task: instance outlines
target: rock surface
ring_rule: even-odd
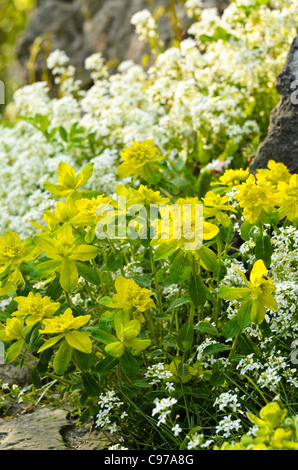
[[[16,416],[4,418],[0,418],[0,450],[95,450],[110,444],[105,437],[99,432],[93,430],[91,423],[85,423],[76,427],[76,422],[69,419],[68,413],[64,410],[54,409],[44,406],[38,406],[32,409],[29,407],[20,410]]]
[[[273,110],[271,114],[268,134],[266,138],[259,148],[258,153],[254,160],[250,166],[250,172],[254,174],[260,168],[266,168],[269,160],[271,159],[285,164],[291,173],[298,173],[298,135],[297,131],[298,127],[298,92],[294,90],[298,90],[298,34],[291,45],[283,70],[276,78],[276,88],[281,98],[279,103]]]
[[[78,78],[82,79],[84,84],[88,86],[88,79],[84,71],[84,59],[93,53],[101,52],[107,61],[116,64],[125,60],[131,60],[140,63],[144,53],[148,52],[147,45],[139,41],[134,28],[130,21],[133,14],[146,8],[150,8],[149,1],[143,0],[38,0],[36,11],[25,33],[19,39],[16,52],[23,71],[23,82],[28,84],[29,78],[27,66],[30,55],[30,49],[37,37],[45,41],[37,58],[36,74],[35,78],[40,81],[45,64],[45,54],[51,50],[60,49],[65,51],[69,57],[71,64],[75,66],[78,72]],[[160,24],[161,34],[164,43],[168,44],[172,38],[171,15],[165,15]],[[182,27],[186,28],[191,24],[181,4],[176,1],[177,15]],[[205,7],[218,7],[220,14],[228,4],[228,0],[204,0]],[[155,0],[155,7],[169,7],[169,0]]]

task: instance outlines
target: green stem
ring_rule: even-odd
[[[151,265],[151,269],[154,277],[154,281],[157,298],[157,299],[159,314],[162,315],[162,299],[157,278],[157,274],[156,269],[154,258],[153,251],[151,246],[149,246],[150,259]]]
[[[242,332],[242,327],[235,337],[228,357],[228,361],[230,361],[236,350],[238,342],[238,340]]]

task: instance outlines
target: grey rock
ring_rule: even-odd
[[[42,72],[45,68],[45,62],[46,52],[57,49],[65,50],[70,59],[70,63],[77,68],[78,78],[84,79],[85,72],[83,67],[85,58],[93,52],[85,36],[84,27],[85,20],[81,12],[79,4],[66,3],[56,0],[50,0],[45,2],[37,9],[25,33],[19,38],[16,49],[16,53],[23,70],[23,82],[27,84],[29,80],[28,69],[28,63],[31,47],[36,39],[39,38],[45,42],[37,57],[36,64],[36,74],[35,79],[39,81],[42,77]]]
[[[250,173],[255,174],[257,169],[266,168],[269,160],[271,159],[285,164],[291,173],[298,173],[298,136],[297,132],[298,126],[298,101],[297,99],[298,93],[294,91],[298,89],[298,34],[293,41],[287,56],[283,69],[276,79],[276,88],[281,98],[277,106],[271,111],[270,122],[267,137],[259,147],[257,155],[250,166]]]
[[[23,409],[18,415],[8,419],[0,419],[0,450],[94,450],[111,444],[101,432],[94,430],[91,421],[78,426],[69,416],[68,412],[60,409],[55,409],[45,406],[38,406],[32,410]]]
[[[45,38],[45,43],[50,41],[50,50],[60,49],[65,51],[70,58],[70,63],[76,67],[79,78],[83,80],[84,86],[88,86],[89,82],[84,67],[85,58],[96,52],[101,52],[108,62],[116,64],[125,60],[132,60],[139,64],[144,54],[149,51],[147,45],[139,41],[134,28],[130,21],[133,14],[150,6],[149,2],[144,0],[38,0],[38,7],[25,33],[20,37],[17,47],[17,55],[23,69],[23,82],[28,84],[29,78],[27,67],[31,46],[37,38]],[[170,15],[165,15],[160,24],[161,34],[163,41],[167,46],[172,38],[171,21]],[[184,32],[191,23],[187,17],[181,4],[176,1],[177,16]],[[37,57],[36,77],[38,81],[42,76],[42,72],[45,67],[45,54],[41,52]],[[218,7],[220,14],[228,4],[228,0],[205,0],[206,7]],[[169,7],[169,0],[155,0],[155,6]]]
[[[13,364],[0,364],[0,386],[1,382],[9,384],[10,386],[15,384],[21,387],[31,384],[30,370],[26,367],[20,368],[18,364],[11,363]]]

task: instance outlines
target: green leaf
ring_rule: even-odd
[[[251,310],[252,304],[251,300],[249,300],[244,302],[243,302],[238,311],[237,316],[237,321],[238,323],[241,328],[244,328],[249,324],[251,320],[250,316],[251,314]]]
[[[188,290],[190,297],[194,304],[196,308],[204,306],[206,299],[206,287],[200,275],[192,275],[189,280]]]
[[[206,347],[203,352],[204,355],[210,355],[215,354],[221,352],[227,351],[231,348],[221,343],[214,343],[216,344],[212,344]]]
[[[61,266],[60,281],[61,287],[67,292],[73,292],[77,286],[78,282],[78,271],[75,263],[74,260],[68,258],[64,258]]]
[[[225,379],[225,374],[220,370],[216,370],[211,376],[209,381],[212,386],[214,387],[218,387],[222,385],[224,383]]]
[[[109,271],[115,272],[120,269],[123,265],[123,257],[121,253],[116,253],[112,252],[108,255],[107,260],[107,267]]]
[[[105,344],[108,344],[112,342],[118,341],[116,337],[116,336],[113,335],[109,333],[102,329],[99,328],[95,330],[92,330],[91,334],[93,338]]]
[[[239,324],[238,323],[237,318],[232,318],[234,319],[229,320],[223,327],[222,329],[223,333],[226,338],[232,338],[234,337],[240,332],[241,328]]]
[[[114,357],[121,357],[124,352],[124,345],[122,342],[118,341],[115,341],[110,343],[105,346],[105,351],[109,354]]]
[[[239,288],[227,286],[221,286],[217,294],[220,298],[227,300],[237,300],[249,295],[250,291],[248,288]]]
[[[246,221],[245,221],[241,224],[240,228],[240,232],[242,240],[247,241],[249,241],[251,235],[251,231],[254,226],[255,225],[252,225]]]
[[[206,321],[201,321],[200,323],[195,326],[196,331],[201,332],[199,333],[204,333],[212,335],[217,335],[218,333],[218,332],[217,328],[208,322]]]
[[[255,235],[255,256],[258,261],[259,258],[263,260],[266,267],[269,268],[271,262],[271,258],[273,251],[271,244],[270,238],[268,235],[262,236],[264,235],[259,233]]]
[[[187,303],[190,303],[191,301],[191,300],[190,296],[186,295],[183,296],[179,298],[174,300],[170,305],[166,311],[167,312],[171,310],[179,307]]]
[[[94,375],[89,372],[85,372],[82,376],[83,385],[88,395],[92,397],[94,396],[98,396],[100,391],[100,387],[97,379]]]
[[[91,353],[92,349],[92,343],[88,335],[87,334],[80,331],[73,330],[65,334],[65,338],[69,345],[75,349],[79,349],[78,350],[88,354]]]
[[[139,371],[139,363],[137,360],[127,348],[125,348],[123,354],[120,359],[119,362],[121,367],[125,373],[129,376],[131,376],[136,375]]]
[[[108,356],[96,364],[96,371],[100,374],[104,374],[110,371],[111,370],[118,364],[119,360],[120,359],[110,356]]]
[[[136,275],[132,277],[132,278],[139,286],[145,288],[149,288],[151,285],[151,280],[144,276],[142,276]]]
[[[36,389],[37,389],[41,388],[42,384],[39,373],[38,369],[35,367],[30,371],[30,375],[32,383]]]
[[[44,374],[47,371],[49,362],[50,362],[53,352],[51,348],[48,348],[40,354],[40,357],[36,367],[37,367],[37,369],[40,374]]]
[[[202,246],[198,251],[197,251],[200,258],[200,263],[206,270],[214,272],[217,268],[218,263],[216,254],[210,249],[203,245]]]
[[[72,354],[73,349],[65,340],[63,341],[62,341],[56,354],[54,358],[53,364],[54,370],[58,375],[62,375],[64,373],[68,366],[70,362]]]
[[[73,352],[73,357],[81,371],[85,372],[91,369],[92,364],[93,364],[96,359],[96,356],[91,354],[83,353],[83,352],[76,349],[74,349]]]
[[[6,363],[10,363],[16,359],[20,353],[24,344],[24,340],[23,338],[19,338],[16,342],[12,343],[6,352],[5,361]]]
[[[184,281],[189,278],[190,275],[192,270],[192,261],[189,257],[188,254],[181,250],[177,255],[174,260],[171,264],[170,267],[170,278],[172,282],[173,283],[178,284]]]
[[[194,333],[194,327],[192,323],[185,323],[181,328],[179,331],[177,339],[177,347],[183,352],[184,352],[190,349],[193,343]]]
[[[36,263],[31,267],[30,268],[29,274],[32,279],[41,279],[46,278],[52,275],[55,271],[59,269],[61,265],[61,260],[50,260],[40,263]]]
[[[81,276],[87,281],[95,285],[100,285],[100,278],[95,268],[86,265],[78,261],[75,262],[79,275]]]
[[[176,251],[178,247],[179,240],[173,240],[168,242],[162,243],[160,243],[155,250],[154,254],[154,258],[156,261],[159,260],[164,259],[168,257]]]

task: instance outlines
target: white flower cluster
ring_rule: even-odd
[[[166,369],[164,363],[158,363],[157,364],[153,364],[153,365],[148,367],[146,372],[145,375],[146,378],[150,378],[151,380],[150,385],[155,385],[163,381],[171,379],[173,375],[170,371]]]
[[[219,423],[216,427],[216,433],[221,435],[226,438],[230,436],[233,432],[234,431],[238,431],[242,428],[241,419],[232,420],[232,415],[228,415],[223,418],[223,419],[219,421]]]
[[[97,415],[95,425],[100,428],[107,426],[110,433],[114,433],[118,430],[115,422],[112,422],[112,419],[115,418],[115,410],[123,405],[123,404],[117,396],[114,390],[111,390],[101,395],[100,394],[98,403],[100,410]],[[126,415],[126,413],[122,413],[121,418],[123,419]]]
[[[158,419],[157,426],[160,426],[160,424],[165,424],[168,416],[171,413],[173,405],[175,405],[178,401],[174,398],[161,398],[163,399],[156,398],[154,401],[155,407],[152,411],[152,416],[158,415]]]
[[[228,407],[229,408],[234,412],[237,412],[238,408],[242,405],[238,402],[238,398],[237,394],[234,394],[230,392],[224,392],[217,397],[213,405],[214,406],[218,405],[218,409],[221,411]]]

